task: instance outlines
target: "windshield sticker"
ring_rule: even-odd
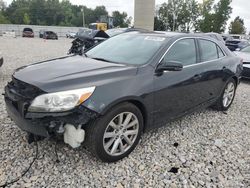
[[[145,40],[149,40],[154,41],[162,42],[166,39],[163,37],[158,37],[152,36],[149,36],[145,37]]]

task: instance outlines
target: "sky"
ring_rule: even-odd
[[[70,0],[72,4],[83,5],[85,5],[90,8],[94,8],[97,6],[104,5],[110,13],[115,10],[123,11],[128,13],[128,15],[133,17],[134,15],[134,0]],[[244,19],[245,23],[245,25],[248,31],[250,30],[250,13],[249,9],[250,5],[250,0],[233,0],[231,6],[233,9],[233,13],[231,14],[231,18],[229,22],[233,20],[236,16],[239,16]],[[165,2],[167,2],[167,0],[154,0],[156,1],[156,5],[161,4]],[[8,4],[12,2],[12,0],[3,0],[8,3]],[[200,1],[202,0],[197,0]]]

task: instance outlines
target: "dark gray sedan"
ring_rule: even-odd
[[[51,137],[57,135],[62,135],[65,142],[74,148],[79,147],[82,143],[86,145],[94,155],[104,161],[113,162],[128,156],[134,149],[138,143],[143,132],[161,126],[180,117],[191,113],[198,109],[205,108],[212,106],[216,109],[224,111],[230,107],[233,101],[242,70],[242,61],[219,42],[211,38],[194,35],[147,33],[132,32],[113,37],[96,46],[81,56],[77,55],[60,58],[34,64],[19,68],[14,74],[10,83],[5,87],[5,99],[8,114],[21,129],[33,135],[38,135],[44,137]]]

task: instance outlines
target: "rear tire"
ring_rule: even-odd
[[[227,111],[230,107],[232,104],[234,100],[236,91],[236,83],[234,79],[230,78],[227,82],[225,87],[224,87],[223,91],[221,95],[213,107],[214,107],[214,109],[221,111]]]
[[[99,118],[89,125],[86,129],[86,139],[85,144],[92,154],[101,160],[105,162],[114,162],[128,156],[134,149],[138,143],[141,137],[143,130],[143,117],[139,109],[134,105],[130,103],[123,103],[116,106],[109,111],[103,116]]]

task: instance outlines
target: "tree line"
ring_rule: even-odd
[[[201,4],[196,0],[168,0],[159,7],[158,7],[156,11],[155,24],[154,29],[157,30],[180,31],[185,32],[189,32],[193,30],[197,32],[214,32],[221,33],[225,32],[228,21],[232,12],[231,4],[232,0],[219,0],[216,4],[214,0],[203,0]],[[229,29],[229,33],[239,34],[243,34],[247,31],[244,26],[244,20],[238,17],[233,21],[231,23]]]
[[[0,24],[5,24],[9,23],[14,24],[20,24],[43,25],[68,26],[76,26],[78,27],[83,26],[83,10],[84,12],[86,25],[100,21],[100,17],[108,17],[109,15],[107,10],[105,6],[98,6],[94,9],[89,8],[85,6],[71,4],[69,0],[15,0],[7,7],[6,4],[3,0],[0,0]],[[114,26],[127,27],[131,23],[131,18],[124,12],[114,11],[111,15],[114,19]]]
[[[83,21],[82,10],[84,10],[86,25],[99,21],[101,17],[108,17],[109,14],[105,6],[97,6],[94,10],[85,6],[71,4],[69,0],[13,0],[11,4],[7,7],[4,0],[0,0],[0,24],[4,24],[8,23],[17,24],[47,25],[66,26],[75,26],[79,27],[83,25]],[[230,5],[233,0],[219,0],[216,4],[214,0],[203,0],[202,4],[196,0],[166,0],[166,2],[156,8],[156,12],[154,30],[191,32],[189,31],[193,30],[197,32],[214,32],[221,33],[225,32],[228,21],[232,12],[232,8]],[[128,27],[131,23],[132,18],[128,16],[126,12],[113,11],[111,15],[114,19],[114,27]],[[230,23],[229,32],[235,34],[245,34],[246,30],[243,18],[237,17]]]

